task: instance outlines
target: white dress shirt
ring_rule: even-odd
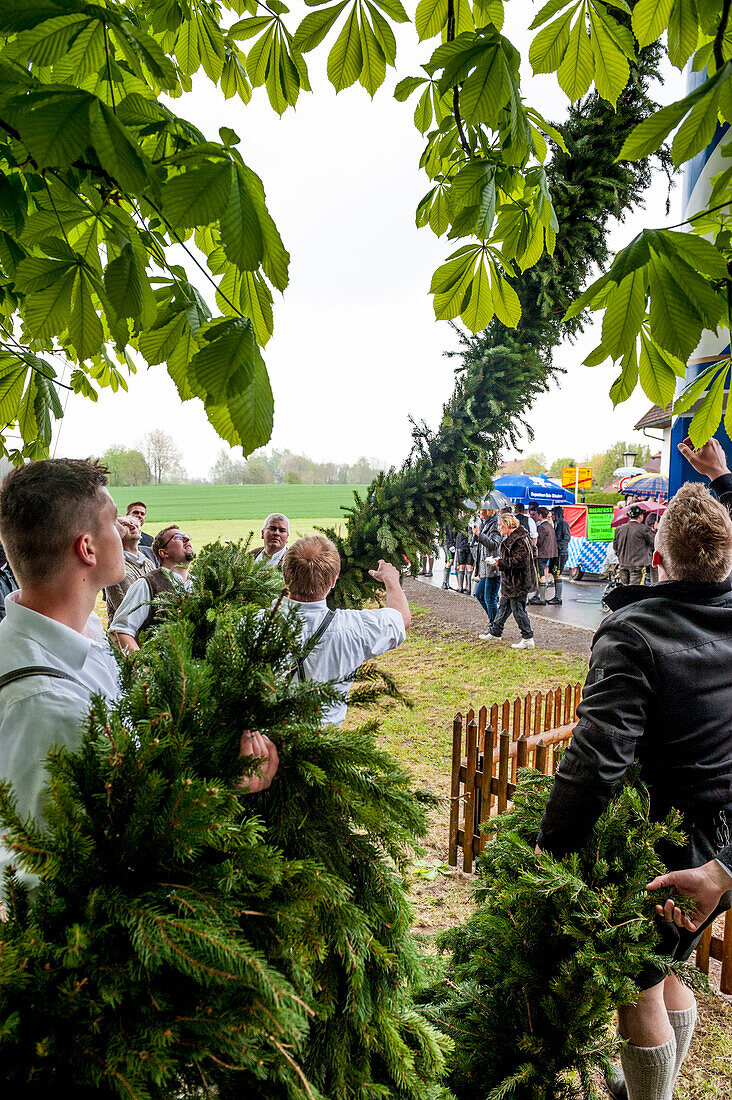
[[[49,666],[66,673],[81,683],[40,675],[29,676],[8,684],[0,690],[0,777],[13,782],[20,816],[42,817],[42,797],[47,780],[43,760],[53,744],[75,749],[80,741],[82,722],[89,708],[92,693],[100,694],[109,704],[115,702],[121,693],[117,665],[97,615],[92,612],[83,633],[18,604],[19,592],[13,592],[5,599],[6,617],[0,624],[0,676],[26,666]],[[13,855],[0,845],[0,876]],[[27,882],[32,876],[23,875]]]
[[[323,715],[323,724],[342,725],[347,712],[347,697],[356,671],[364,662],[397,647],[405,640],[406,633],[402,613],[390,607],[376,610],[338,610],[320,641],[304,661],[305,679],[320,681],[335,681],[342,697],[340,702],[325,708]],[[307,641],[318,628],[328,611],[326,600],[304,603],[285,599],[282,603],[294,609],[302,624],[302,639]]]
[[[265,562],[272,566],[276,566],[282,559],[286,552],[287,548],[286,546],[269,556],[267,556],[263,548],[254,560],[258,563]]]
[[[151,605],[150,590],[145,577],[141,577],[130,586],[115,613],[108,629],[112,632],[126,634],[136,639],[138,633],[148,616]],[[192,578],[182,580],[178,574],[171,570],[165,569],[164,571],[172,581],[183,586],[189,592],[192,587]]]

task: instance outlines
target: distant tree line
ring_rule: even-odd
[[[109,481],[112,486],[170,483],[257,484],[369,484],[387,464],[361,456],[354,464],[329,462],[319,463],[304,455],[294,453],[289,450],[256,451],[246,460],[238,459],[231,450],[222,449],[207,478],[189,479],[182,464],[182,457],[171,436],[159,428],[146,434],[134,449],[114,443],[100,458],[109,471]]]
[[[209,480],[215,484],[369,484],[386,465],[378,460],[361,456],[355,463],[317,462],[305,455],[293,453],[289,450],[256,451],[246,460],[236,459],[229,450],[222,449],[209,474]]]

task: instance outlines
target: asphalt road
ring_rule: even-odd
[[[575,627],[593,633],[601,623],[605,614],[601,607],[601,600],[606,582],[581,581],[575,582],[564,577],[562,598],[564,603],[560,606],[530,606],[531,618],[537,617]],[[444,558],[435,559],[433,578],[421,577],[416,579],[441,589],[443,580]],[[450,577],[450,585],[457,599],[468,600],[466,596],[457,594],[457,580],[453,571]],[[550,586],[548,592],[550,599],[554,592]]]

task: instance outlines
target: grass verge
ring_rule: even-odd
[[[383,700],[375,710],[381,724],[381,742],[401,765],[411,771],[420,785],[428,788],[446,799],[432,815],[423,858],[415,864],[413,884],[417,930],[428,938],[450,924],[463,919],[470,909],[473,876],[448,869],[448,802],[452,744],[452,723],[456,712],[501,702],[505,699],[584,680],[587,667],[584,658],[539,649],[518,654],[509,647],[490,648],[473,642],[435,641],[440,621],[432,611],[411,603],[412,625],[404,645],[380,658],[377,663],[393,675],[415,706],[410,710],[392,700]],[[357,724],[365,715],[351,708],[347,723]]]

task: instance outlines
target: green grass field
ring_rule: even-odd
[[[143,486],[114,486],[109,489],[120,511],[124,513],[127,504],[135,500],[143,500],[148,506],[148,530],[164,526],[166,522],[189,523],[193,522],[252,521],[257,531],[261,529],[261,521],[271,512],[278,511],[287,515],[291,521],[311,521],[312,517],[342,518],[341,507],[353,504],[353,490],[363,492],[366,486],[327,485],[147,485]]]
[[[198,520],[182,519],[176,510],[156,521],[146,524],[145,531],[154,537],[157,532],[169,523],[178,523],[191,538],[195,549],[200,550],[205,544],[220,539],[224,541],[235,541],[248,538],[251,533],[253,545],[262,545],[260,536],[262,521],[268,512],[253,520],[245,519],[224,520],[206,519]],[[315,532],[317,528],[335,526],[337,532],[341,517],[307,517],[299,519],[292,519],[290,526],[290,544],[298,538]]]

